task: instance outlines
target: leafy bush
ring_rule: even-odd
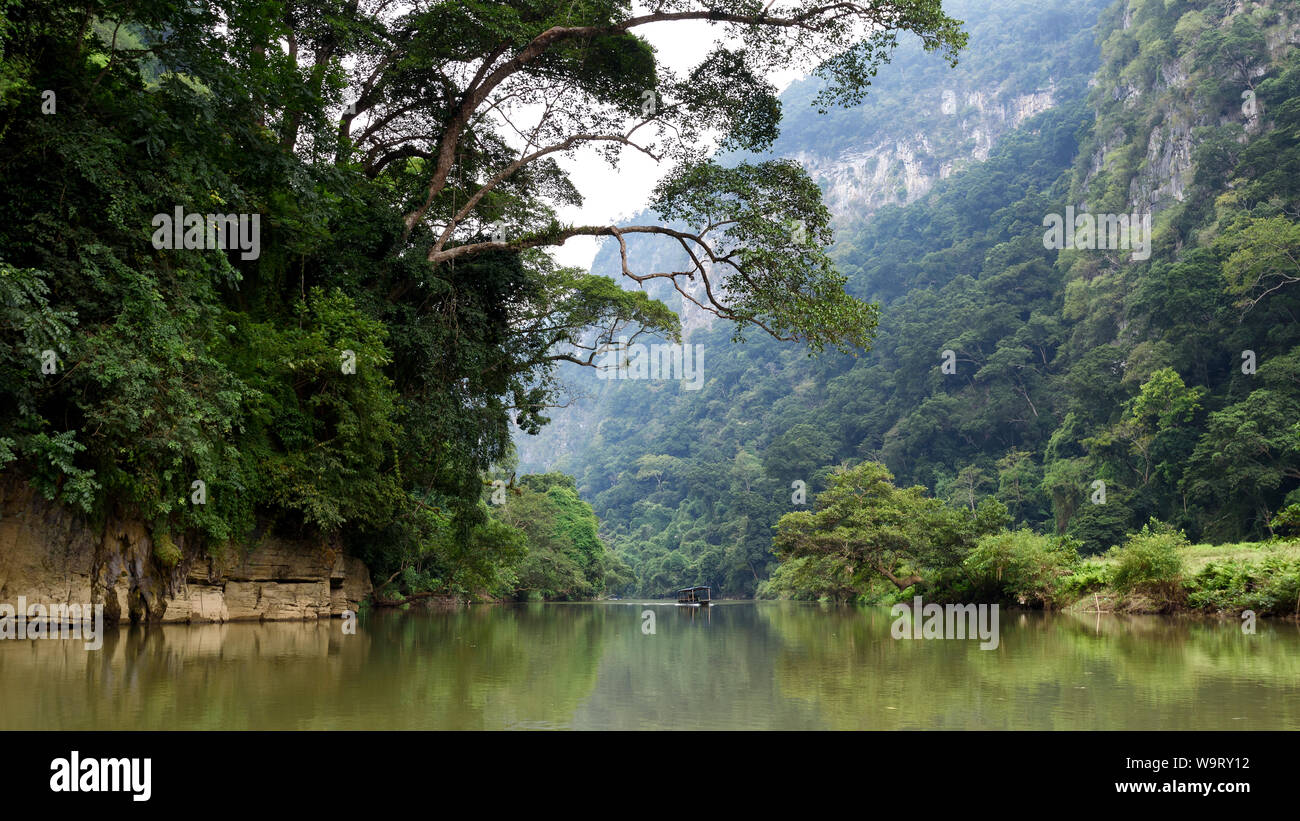
[[[1259,591],[1252,602],[1256,610],[1263,613],[1300,615],[1300,561],[1287,561],[1277,557],[1271,557],[1263,562],[1264,579]]]
[[[1061,580],[1060,585],[1060,594],[1062,599],[1077,599],[1081,597],[1100,590],[1111,584],[1112,576],[1111,568],[1107,565],[1096,561],[1085,561],[1077,567],[1072,575]]]
[[[1166,604],[1174,603],[1181,596],[1184,565],[1181,551],[1190,544],[1182,532],[1153,519],[1138,532],[1129,537],[1123,545],[1112,549],[1108,554],[1117,561],[1111,583],[1121,592],[1146,594]]]
[[[1270,524],[1271,529],[1278,535],[1300,535],[1300,504],[1291,504],[1279,511]]]
[[[1076,542],[1067,538],[1053,538],[1022,529],[991,534],[981,537],[964,562],[967,569],[987,589],[995,589],[1001,597],[1014,599],[1022,604],[1034,602],[1050,607],[1060,605],[1065,592],[1064,581],[1072,576],[1080,561]]]
[[[1258,586],[1257,567],[1255,563],[1236,560],[1211,561],[1187,582],[1188,604],[1194,608],[1220,611],[1244,609],[1246,597]]]
[[[1300,613],[1300,562],[1276,556],[1271,556],[1260,562],[1229,560],[1209,563],[1187,582],[1188,603],[1195,608],[1217,611],[1239,611],[1249,609],[1261,614],[1283,614]]]

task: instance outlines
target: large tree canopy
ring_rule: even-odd
[[[385,571],[415,568],[444,580],[467,566],[453,531],[487,539],[482,473],[507,455],[511,423],[536,431],[554,397],[558,362],[588,363],[619,335],[677,336],[677,316],[642,292],[554,264],[544,250],[577,236],[660,235],[685,248],[692,263],[681,271],[645,270],[625,254],[623,274],[639,282],[662,278],[719,317],[816,347],[868,345],[875,327],[874,307],[849,297],[823,249],[832,238],[817,188],[798,167],[781,161],[722,166],[709,159],[712,145],[759,152],[775,138],[780,109],[767,77],[776,66],[817,69],[828,79],[823,104],[856,102],[899,35],[910,31],[952,59],[965,37],[936,0],[841,2],[538,0],[534,2],[393,2],[389,0],[57,2],[2,0],[0,22],[0,172],[7,184],[0,208],[0,461],[46,492],[98,516],[142,516],[170,543],[239,541],[263,516],[349,538]],[[595,146],[615,169],[623,151],[645,152],[668,169],[655,201],[664,225],[565,225],[557,214],[581,196],[556,159]],[[159,247],[157,216],[175,212],[258,216],[257,249]],[[652,26],[711,25],[719,42],[687,72],[670,71],[643,36]]]
[[[613,236],[623,248],[626,234],[661,234],[681,244],[691,262],[683,271],[642,271],[624,255],[623,274],[637,281],[670,278],[684,297],[714,314],[814,344],[866,345],[875,317],[865,305],[843,295],[841,278],[821,250],[832,239],[817,189],[797,165],[768,163],[723,170],[705,159],[710,134],[721,134],[724,147],[762,152],[776,136],[781,107],[766,76],[778,67],[814,68],[829,79],[826,100],[857,101],[901,32],[911,31],[953,60],[965,37],[936,0],[892,0],[888,2],[695,2],[672,0],[637,5],[619,2],[433,3],[398,13],[381,4],[368,16],[356,3],[341,5],[330,23],[296,32],[287,13],[284,32],[297,74],[305,80],[295,98],[341,104],[337,157],[355,159],[372,179],[390,169],[407,184],[402,237],[396,253],[420,252],[433,264],[498,250],[553,246],[579,235]],[[591,145],[601,146],[615,167],[622,149],[640,151],[673,167],[654,203],[658,210],[691,226],[683,231],[663,225],[563,225],[553,207],[580,199],[554,158]],[[662,63],[641,32],[694,21],[710,22],[726,36],[689,71],[678,75]],[[286,144],[313,143],[300,129],[303,114],[287,106],[272,115]],[[700,298],[677,283],[698,278],[704,287]],[[252,40],[239,44],[255,54],[268,44]]]

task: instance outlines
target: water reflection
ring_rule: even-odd
[[[1300,729],[1300,627],[1293,622],[1261,621],[1256,636],[1243,635],[1236,623],[1088,614],[1056,615],[1003,613],[999,648],[982,652],[977,641],[894,641],[888,609],[722,602],[704,609],[657,602],[477,606],[437,613],[374,613],[362,618],[356,635],[342,635],[341,622],[210,625],[110,631],[100,652],[86,652],[79,641],[0,641],[0,729],[404,729],[616,728],[877,729],[976,728],[1011,729]],[[654,633],[643,631],[645,609],[656,613]]]

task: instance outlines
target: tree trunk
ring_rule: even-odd
[[[897,577],[887,569],[883,567],[876,568],[891,581],[900,591],[924,580],[920,575],[914,574],[901,579]]]

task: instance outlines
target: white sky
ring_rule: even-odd
[[[578,224],[615,224],[634,215],[644,208],[655,185],[670,168],[657,163],[643,153],[624,146],[618,170],[614,170],[590,148],[577,150],[573,157],[562,156],[558,161],[584,198],[584,206],[559,208],[560,219]],[[682,75],[699,62],[722,35],[723,28],[700,20],[646,25],[636,30],[657,49],[659,61]],[[593,237],[576,237],[550,250],[557,261],[565,265],[590,268],[600,240]],[[799,71],[785,70],[770,76],[769,80],[781,91],[802,75]]]

